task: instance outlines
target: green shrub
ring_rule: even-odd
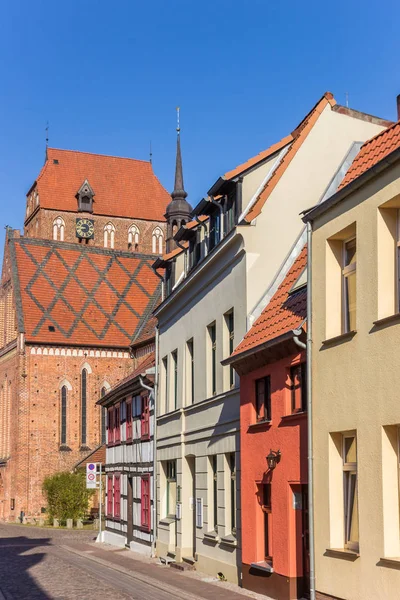
[[[84,517],[88,510],[89,499],[95,490],[86,490],[86,479],[84,473],[76,473],[62,472],[46,478],[43,484],[43,491],[46,497],[48,505],[48,514],[50,521],[54,518],[59,519],[61,523],[65,523],[67,519],[76,519]]]

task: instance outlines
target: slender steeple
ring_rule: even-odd
[[[180,110],[178,106],[177,111],[177,144],[176,157],[175,178],[174,189],[171,195],[172,200],[167,206],[165,215],[167,222],[167,251],[171,251],[175,246],[173,237],[179,228],[189,221],[192,208],[186,200],[187,194],[184,188],[182,161],[180,135]]]

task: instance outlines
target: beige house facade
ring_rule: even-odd
[[[166,245],[168,253],[154,263],[155,270],[164,277],[164,300],[155,312],[158,321],[157,434],[157,552],[159,556],[179,562],[195,563],[198,570],[236,582],[241,582],[241,521],[239,423],[240,394],[238,377],[230,366],[222,366],[221,361],[229,356],[276,290],[293,261],[293,254],[299,253],[304,244],[304,226],[298,215],[305,204],[316,204],[321,200],[356,143],[382,131],[389,123],[337,105],[330,93],[323,96],[292,134],[220,178],[192,211],[190,220],[174,230],[173,244]]]
[[[307,213],[305,218],[312,228],[311,242],[312,344],[312,362],[313,376],[312,395],[316,581],[317,599],[398,600],[400,587],[400,522],[399,474],[400,456],[399,348],[400,330],[399,302],[400,192],[400,124],[398,123],[364,144],[336,193],[324,203]]]

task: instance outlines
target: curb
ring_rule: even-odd
[[[179,588],[138,573],[134,573],[124,567],[107,562],[107,561],[89,554],[77,550],[65,545],[59,545],[59,547],[69,552],[97,563],[124,574],[135,580],[135,579],[152,587],[160,590],[169,593],[176,598],[179,598],[183,600],[205,600],[204,597],[191,594],[191,593],[180,590]],[[1,597],[0,595],[0,600],[4,600]]]

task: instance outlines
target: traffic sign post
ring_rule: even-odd
[[[102,463],[87,463],[86,468],[86,489],[99,489],[99,536],[98,540],[101,541],[102,527]]]

